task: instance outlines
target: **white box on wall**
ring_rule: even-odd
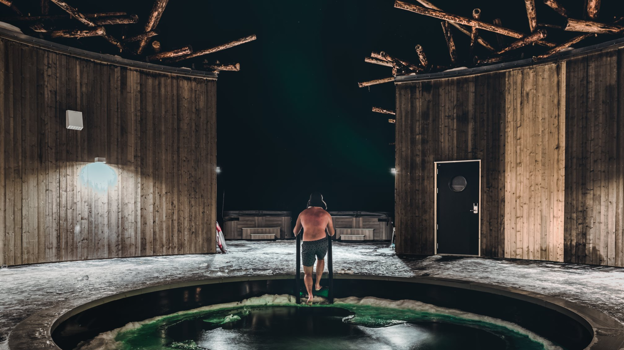
[[[82,112],[78,111],[68,110],[66,112],[66,128],[72,130],[82,130],[83,128],[83,121]]]

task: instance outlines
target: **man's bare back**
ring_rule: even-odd
[[[317,207],[310,207],[301,212],[297,220],[294,231],[297,235],[302,229],[304,230],[303,241],[316,241],[325,238],[326,234],[326,229],[328,229],[330,235],[333,236],[334,232],[333,222],[330,214],[321,208]]]

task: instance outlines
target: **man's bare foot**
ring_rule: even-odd
[[[320,291],[322,288],[322,286],[318,285],[315,286],[315,291]]]
[[[307,297],[309,298],[308,299],[306,303],[308,304],[312,304],[313,302],[313,296],[311,295]]]

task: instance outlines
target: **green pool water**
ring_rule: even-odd
[[[298,305],[290,303],[281,303],[281,305],[227,304],[222,308],[217,306],[209,309],[200,309],[157,318],[100,336],[109,340],[106,346],[106,350],[209,349],[213,350],[230,349],[244,350],[249,349],[303,350],[308,349],[416,349],[420,350],[439,349],[526,350],[562,349],[529,333],[504,324],[498,324],[474,318],[434,312],[426,308],[420,310],[414,307],[384,307],[359,303],[351,303],[347,300],[333,305]],[[87,350],[103,347],[101,343],[80,345],[79,350]]]

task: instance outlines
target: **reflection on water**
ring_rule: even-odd
[[[486,331],[474,328],[442,323],[404,323],[386,327],[372,328],[355,324],[343,322],[343,318],[353,314],[349,311],[338,308],[269,307],[249,310],[231,318],[232,322],[222,324],[219,320],[232,315],[214,315],[209,319],[197,319],[184,321],[167,328],[166,337],[170,339],[174,348],[187,348],[221,350],[274,349],[278,350],[305,349],[381,349],[466,349],[468,344],[474,349],[514,349],[501,337]]]

